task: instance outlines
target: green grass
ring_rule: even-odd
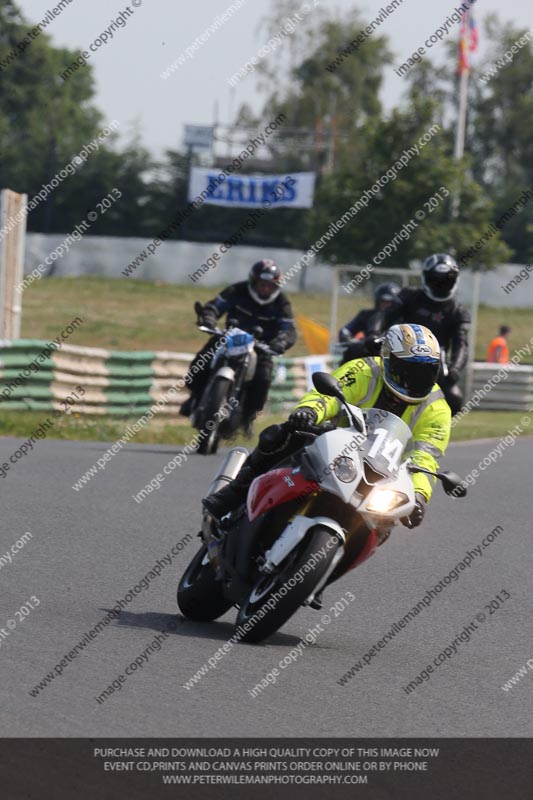
[[[196,329],[193,305],[196,300],[204,302],[216,295],[218,288],[143,282],[137,280],[85,277],[81,278],[58,278],[36,281],[24,292],[21,337],[53,340],[74,317],[81,316],[85,322],[69,339],[69,343],[118,350],[167,350],[193,352],[205,343],[205,336]],[[476,358],[482,361],[488,343],[500,324],[507,323],[513,327],[509,342],[511,351],[520,347],[531,338],[531,310],[525,309],[502,310],[480,307],[476,346]],[[62,415],[49,433],[50,438],[81,440],[115,441],[134,419],[118,419],[95,416]],[[502,436],[520,420],[523,414],[511,412],[476,412],[467,415],[452,431],[453,441]],[[183,445],[191,441],[195,432],[186,421],[167,421],[155,418],[134,439],[140,443]],[[32,412],[13,412],[1,414],[2,434],[28,438],[48,414]],[[328,295],[300,294],[290,296],[295,311],[329,327],[330,299]],[[365,300],[339,296],[338,327],[367,304]],[[288,355],[307,355],[302,336]],[[281,418],[264,415],[260,428]]]
[[[59,417],[54,421],[54,427],[47,432],[47,438],[66,440],[114,442],[124,434],[128,426],[138,421],[137,417],[117,419],[103,416],[70,414]],[[198,434],[184,418],[170,421],[156,416],[129,441],[140,444],[186,445]],[[0,418],[2,423],[3,435],[24,438],[29,438],[44,420],[52,415],[42,412],[34,412],[18,411],[10,413],[3,413]],[[261,416],[261,421],[256,427],[256,431],[252,441],[240,436],[231,444],[243,444],[248,447],[255,446],[258,433],[268,425],[283,421],[286,417],[266,414]]]
[[[222,287],[209,288],[183,285],[141,282],[126,279],[118,280],[103,278],[59,278],[35,282],[24,292],[21,337],[26,338],[52,339],[78,314],[85,322],[70,339],[69,343],[120,350],[168,350],[194,352],[204,344],[207,337],[196,328],[196,316],[192,308],[196,300],[204,303],[215,296]],[[305,295],[296,299],[295,310],[327,326],[329,322],[329,298],[316,295]],[[289,354],[295,356],[307,354],[302,337]],[[343,299],[343,317],[348,318],[353,312],[352,304]]]
[[[48,438],[67,440],[114,442],[123,435],[129,424],[136,422],[137,418],[118,419],[84,415],[63,415],[56,420],[54,428],[49,430]],[[500,438],[504,436],[527,415],[517,412],[497,412],[475,411],[468,414],[453,428],[451,441],[461,441],[482,438]],[[196,433],[186,420],[170,421],[155,417],[130,441],[141,444],[186,445],[192,440]],[[3,435],[29,438],[48,415],[44,413],[22,411],[2,414]],[[283,421],[286,417],[265,414],[261,416],[260,422],[256,427],[256,436],[250,441],[238,436],[234,443],[243,444],[248,447],[255,446],[258,432],[268,425]],[[525,435],[533,435],[533,424],[529,427],[521,425]]]
[[[532,321],[533,317],[533,311],[528,308],[499,309],[485,306],[480,306],[479,310],[475,350],[475,361],[485,361],[489,341],[498,334],[500,325],[507,324],[511,329],[508,339],[509,348],[512,356],[514,352],[530,343],[533,333]],[[533,364],[533,347],[532,354],[526,355],[520,364]]]
[[[192,352],[205,343],[206,336],[196,329],[193,305],[196,299],[203,303],[215,296],[221,287],[208,288],[199,286],[155,283],[126,279],[113,279],[97,277],[42,279],[33,283],[23,294],[22,338],[53,339],[76,316],[83,317],[84,323],[70,339],[70,343],[120,350],[170,350]],[[479,313],[475,352],[477,361],[484,359],[488,343],[497,332],[499,325],[506,323],[512,327],[509,343],[512,352],[531,340],[531,309],[500,310],[481,306]],[[329,328],[330,300],[329,295],[308,293],[291,295],[294,310],[324,325]],[[340,295],[339,299],[338,328],[347,321],[361,308],[369,304],[364,298],[356,299]],[[293,357],[307,354],[302,336],[289,352]],[[533,364],[533,354],[528,360]]]
[[[533,436],[533,415],[522,412],[490,411],[473,411],[464,416],[452,430],[452,436],[451,441],[461,441],[475,439],[504,437],[511,429],[518,425],[523,429],[523,435]],[[531,420],[532,425],[522,424],[524,419]]]

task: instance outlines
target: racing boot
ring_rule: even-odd
[[[283,425],[271,425],[260,434],[257,448],[251,452],[236,477],[220,490],[202,500],[203,509],[219,523],[221,518],[238,507],[245,502],[250,485],[256,477],[271,468],[279,459],[284,451],[290,437]]]
[[[259,473],[250,463],[250,456],[242,467],[236,477],[220,490],[210,495],[202,500],[203,509],[209,514],[219,523],[222,517],[236,509],[245,502],[249,488],[252,482]]]
[[[194,400],[193,395],[190,395],[183,403],[180,409],[179,414],[183,416],[189,417],[191,415],[193,408],[193,404]]]
[[[256,418],[256,412],[244,417],[242,425],[245,438],[251,439],[253,435],[253,425]]]

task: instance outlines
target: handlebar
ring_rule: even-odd
[[[359,345],[364,354],[360,357],[366,357],[375,355],[379,355],[383,339],[383,335],[371,334],[361,339],[354,338],[348,339],[340,338],[334,345],[338,352],[344,353],[347,348],[353,345]]]
[[[260,341],[256,341],[254,345],[255,348],[264,352],[269,355],[276,356],[280,356],[281,354],[274,350],[268,345]]]
[[[202,324],[198,324],[198,326],[197,326],[200,331],[208,333],[212,335],[217,335],[222,336],[225,332],[221,330],[218,328],[211,328]]]
[[[231,328],[225,329],[227,330],[222,330],[216,327],[214,328],[201,324],[196,325],[200,331],[213,335],[220,336],[224,336]],[[254,344],[255,349],[260,350],[271,356],[279,356],[281,354],[271,348],[266,343],[256,340]]]
[[[334,430],[338,427],[333,423],[327,422],[320,425],[310,425],[305,428],[296,428],[287,420],[284,424],[289,432],[299,434],[309,434],[315,437]]]

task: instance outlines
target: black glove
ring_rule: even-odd
[[[352,339],[352,335],[350,331],[346,328],[343,328],[339,333],[339,342],[342,343],[347,343],[351,341]]]
[[[449,367],[448,372],[447,379],[449,383],[454,384],[458,382],[460,377],[460,373],[458,369],[454,367]]]
[[[314,409],[307,407],[302,407],[294,411],[290,414],[288,419],[289,427],[295,430],[305,430],[316,423],[317,419],[317,413]]]
[[[285,337],[281,336],[277,336],[269,342],[270,349],[281,355],[284,353],[287,347],[287,343]]]
[[[204,309],[200,316],[200,324],[206,327],[212,328],[216,327],[217,320],[215,315],[211,309]]]
[[[402,524],[410,529],[417,527],[420,525],[424,517],[427,502],[424,496],[420,493],[416,491],[415,496],[416,500],[414,509],[409,516],[400,519]]]
[[[382,339],[378,337],[374,334],[366,336],[364,340],[364,349],[368,356],[376,356],[380,354]]]

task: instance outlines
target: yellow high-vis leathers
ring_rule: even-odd
[[[420,404],[407,405],[400,418],[411,428],[412,436],[404,458],[410,457],[417,465],[433,471],[438,471],[438,461],[445,452],[449,442],[451,430],[451,411],[439,386],[435,383],[428,398]],[[373,408],[384,386],[381,370],[381,359],[377,357],[352,360],[344,364],[331,374],[342,384],[344,395],[349,403],[362,408]],[[337,399],[319,394],[315,389],[304,396],[295,408],[304,407],[314,408],[318,416],[317,424],[333,418],[339,413],[339,405]],[[413,473],[412,477],[415,491],[420,492],[429,502],[436,479],[420,473]]]

